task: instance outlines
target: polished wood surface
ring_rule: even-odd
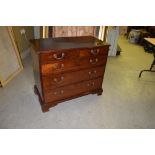
[[[36,51],[37,52],[55,52],[55,50],[74,49],[83,48],[85,49],[88,48],[92,48],[98,46],[98,47],[106,45],[109,45],[96,38],[91,36],[85,36],[83,37],[65,37],[51,38],[37,39],[31,40],[31,44],[32,43],[34,48]]]
[[[86,92],[91,92],[92,90],[100,88],[102,85],[102,78],[97,78],[99,79],[95,79],[91,80],[78,83],[69,85],[63,87],[59,87],[54,89],[49,89],[45,94],[45,102],[50,102],[59,100],[65,98],[74,96],[78,94],[80,94]]]
[[[46,90],[52,89],[54,88],[63,86],[71,84],[77,83],[81,81],[85,81],[99,77],[102,77],[104,72],[105,67],[104,66],[103,66],[96,67],[83,70],[73,71],[72,73],[68,72],[68,73],[55,74],[51,74],[47,76],[44,76],[42,77],[43,81],[43,89]]]
[[[32,55],[33,61],[34,74],[35,82],[35,93],[38,94],[39,99],[43,112],[48,111],[50,107],[57,105],[58,103],[84,95],[98,93],[96,94],[101,95],[103,90],[102,85],[107,58],[109,47],[109,45],[93,37],[86,36],[88,37],[77,37],[59,38],[39,39],[31,41],[33,45]]]
[[[51,63],[42,64],[41,67],[41,73],[44,75],[52,74],[53,73],[57,74],[60,73],[72,71],[94,67],[101,65],[105,65],[106,63],[106,57],[103,57],[99,56],[97,57],[90,57],[78,59],[67,61],[69,60],[59,61],[58,61]]]
[[[69,49],[65,50],[57,50],[53,52],[47,52],[45,55],[44,52],[40,53],[40,58],[43,64],[44,63],[49,63],[60,60],[77,59],[77,58],[79,55],[78,51],[77,53],[75,49],[74,50],[70,50]]]

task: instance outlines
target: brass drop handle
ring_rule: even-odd
[[[98,61],[97,57],[95,60],[90,59],[90,63],[92,64],[96,64]]]
[[[63,89],[62,91],[61,89],[60,92],[56,92],[58,91],[54,92],[54,95],[60,95],[64,93]]]
[[[88,83],[87,86],[94,86],[95,84],[93,81],[92,83]]]
[[[57,54],[53,54],[53,57],[58,60],[60,60],[64,58],[65,54],[66,53],[61,53],[61,54],[60,58]]]
[[[64,68],[64,64],[61,64],[57,63],[55,67],[57,69],[63,69]]]
[[[53,82],[59,83],[63,81],[64,79],[63,75],[62,77],[61,75],[60,80],[57,78],[52,79],[55,81]]]
[[[94,55],[98,55],[99,51],[99,49],[91,49],[91,53]]]
[[[89,71],[88,73],[89,75],[96,74],[96,70],[92,71],[93,72]]]
[[[59,93],[55,92],[54,91],[54,95],[57,95]]]
[[[61,64],[61,68],[64,68],[64,64]]]

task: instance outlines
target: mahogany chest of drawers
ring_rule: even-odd
[[[109,45],[101,41],[96,38],[89,36],[83,37],[68,37],[54,38],[40,39],[30,40],[33,46],[32,51],[33,66],[35,83],[34,88],[34,92],[38,95],[42,110],[44,112],[48,111],[50,107],[57,105],[58,103],[88,94],[96,94],[101,95],[103,90],[102,85],[104,74],[107,58],[109,47]]]

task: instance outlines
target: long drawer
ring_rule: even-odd
[[[76,60],[69,60],[71,61],[67,60],[60,60],[62,61],[57,61],[45,64],[41,64],[41,71],[42,75],[46,75],[44,76],[49,75],[55,73],[59,73],[69,71],[75,70],[78,66],[78,61]]]
[[[81,81],[93,79],[99,77],[103,77],[105,66],[101,66],[99,67],[95,67],[83,70],[76,71],[68,73],[58,74],[53,74],[48,76],[44,76],[42,77],[43,85],[43,89],[46,90],[52,89],[58,87],[71,84],[76,83]]]
[[[96,90],[101,88],[102,86],[102,82],[103,78],[99,78],[91,80],[83,82],[82,82],[75,84],[70,85],[58,88],[49,90],[46,92],[45,90],[44,98],[45,102],[51,102],[56,101],[70,97],[72,97],[78,95],[82,93],[86,93],[87,94],[93,90]]]
[[[95,67],[101,65],[105,65],[106,63],[106,61],[107,57],[105,56],[93,56],[91,57],[81,58],[73,60],[63,60],[45,64],[41,64],[41,71],[42,75],[46,75],[55,74],[61,73],[69,71],[73,71],[83,69]]]
[[[50,63],[54,61],[61,60],[65,60],[76,59],[86,57],[92,56],[107,55],[108,50],[108,46],[106,46],[104,47],[93,48],[77,49],[79,50],[75,49],[71,49],[61,50],[51,51],[47,51],[43,53],[40,53],[40,57],[41,63]]]

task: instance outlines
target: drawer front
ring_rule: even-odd
[[[105,67],[103,66],[99,67],[96,67],[84,70],[83,70],[72,72],[61,74],[54,74],[47,76],[43,76],[42,78],[43,88],[45,91],[51,89],[58,87],[67,85],[79,82],[81,81],[93,79],[99,77],[103,77]]]
[[[98,48],[84,49],[80,49],[79,52],[79,56],[80,58],[85,57],[93,56],[106,55],[108,54],[108,51],[109,47],[107,46]]]
[[[101,65],[103,66],[104,65],[105,66],[106,65],[107,57],[108,56],[99,56],[95,57],[91,57],[83,58],[79,59],[79,63],[78,61],[80,68],[86,68],[90,67],[90,68]]]
[[[91,80],[75,84],[67,86],[62,87],[55,89],[50,90],[46,92],[46,90],[44,96],[45,94],[45,102],[51,102],[63,99],[70,97],[72,97],[82,93],[86,93],[87,94],[93,90],[100,89],[102,86],[102,78],[98,78],[98,79]]]
[[[78,64],[77,60],[62,60],[60,61],[56,61],[51,63],[41,64],[41,71],[42,75],[49,75],[54,73],[56,74],[68,71],[73,70],[76,68],[77,68]]]
[[[95,67],[100,65],[104,66],[106,64],[107,56],[99,56],[95,57],[90,57],[73,60],[67,60],[57,61],[47,64],[49,63],[45,64],[42,64],[41,67],[41,72],[43,76],[54,74],[65,73],[63,72],[70,71],[74,71],[82,69],[90,68]]]
[[[76,50],[62,50],[58,51],[54,51],[45,53],[40,53],[40,59],[42,64],[46,63],[50,63],[52,60],[52,62],[55,61],[62,60],[75,59],[79,57],[79,52]]]

